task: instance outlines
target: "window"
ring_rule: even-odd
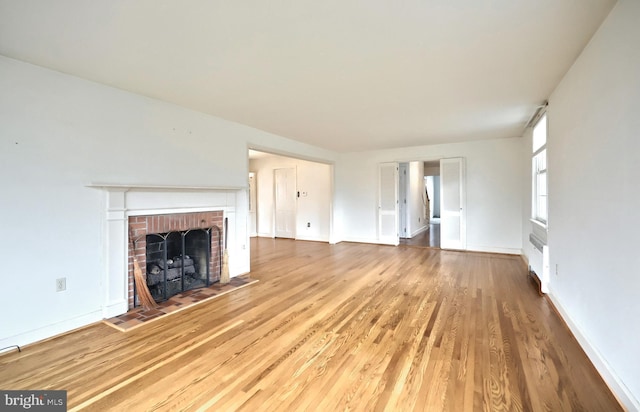
[[[546,154],[547,132],[547,117],[545,113],[538,121],[534,127],[533,134],[532,180],[532,219],[546,225],[548,217],[547,192],[547,163]]]

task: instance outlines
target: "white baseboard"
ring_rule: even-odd
[[[122,301],[117,301],[103,307],[102,314],[102,318],[109,318],[117,316],[126,313],[128,310],[128,300],[120,300]]]
[[[342,242],[349,242],[358,243],[377,244],[385,244],[378,241],[378,239],[374,238],[369,238],[349,237],[345,237],[339,241]]]
[[[430,226],[426,225],[420,228],[412,233],[411,236],[412,237],[414,237],[419,234],[427,230],[429,227]]]
[[[482,246],[470,244],[467,244],[467,251],[494,253],[504,254],[521,255],[522,250],[518,248],[506,248],[498,247]]]
[[[0,348],[16,345],[23,346],[49,338],[102,320],[102,310],[97,310],[84,315],[83,315],[47,326],[2,339],[0,342]]]
[[[626,386],[620,379],[600,353],[588,340],[573,321],[553,294],[553,292],[547,295],[571,331],[582,348],[614,395],[626,410],[631,411],[640,411],[640,402],[633,395]]]
[[[323,242],[327,243],[329,242],[329,238],[327,237],[323,237],[305,236],[296,236],[296,239],[294,240],[310,241]]]

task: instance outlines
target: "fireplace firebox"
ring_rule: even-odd
[[[129,235],[131,240],[129,250],[129,307],[132,308],[139,305],[137,290],[133,275],[134,261],[144,273],[146,284],[156,302],[163,301],[180,292],[208,286],[219,281],[221,272],[223,211],[184,213],[157,215],[133,216],[129,217]]]
[[[204,229],[198,229],[146,235],[146,262],[147,266],[146,283],[152,296],[156,302],[165,300],[176,294],[187,290],[210,286],[211,282],[210,271],[211,247],[211,235],[214,231],[219,232],[219,228],[213,227]]]

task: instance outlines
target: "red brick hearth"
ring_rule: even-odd
[[[221,243],[223,227],[223,211],[206,212],[136,216],[132,216],[128,219],[130,240],[128,249],[128,267],[129,309],[134,308],[134,276],[133,272],[134,262],[134,253],[142,271],[146,273],[146,235],[151,234],[200,229],[215,228],[211,232],[211,255],[209,269],[209,282],[219,281],[221,269],[220,265]],[[132,250],[132,243],[135,250]]]

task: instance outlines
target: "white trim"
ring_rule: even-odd
[[[106,318],[105,319],[117,316],[127,312],[128,310],[128,299],[124,300],[122,299],[106,304],[104,304],[102,308],[102,318]]]
[[[339,241],[335,243],[339,243],[344,242],[361,243],[370,244],[387,245],[391,245],[396,246],[395,244],[391,243],[385,243],[381,242],[376,238],[371,238],[349,237],[345,237]]]
[[[52,324],[0,340],[0,347],[6,347],[14,345],[22,346],[44,340],[102,320],[102,310],[97,310],[83,315],[60,322]]]
[[[224,186],[226,187],[203,186],[186,186],[164,185],[154,185],[132,184],[120,184],[98,183],[87,184],[85,187],[102,189],[110,191],[117,190],[122,190],[126,191],[131,190],[147,191],[145,190],[156,191],[228,191],[232,192],[247,188],[240,186],[236,187]]]
[[[329,242],[329,238],[327,237],[307,236],[298,236],[294,239],[296,240],[307,241],[312,241],[328,243]]]
[[[520,255],[523,249],[513,248],[508,248],[496,247],[467,244],[467,249],[465,250],[471,252],[475,252],[496,253],[501,254]]]
[[[579,327],[575,324],[552,292],[547,295],[574,336],[605,382],[623,407],[629,411],[640,411],[640,403],[625,385],[598,350],[594,347],[581,331]]]
[[[542,228],[542,229],[547,230],[548,226],[548,224],[534,218],[529,218],[530,222],[535,224]]]
[[[233,207],[225,206],[209,206],[211,207],[185,208],[172,208],[142,209],[129,211],[128,209],[126,212],[126,217],[139,216],[148,216],[157,215],[172,214],[195,213],[201,212],[224,211],[225,214],[233,212],[235,210]]]
[[[420,228],[412,233],[411,234],[410,238],[414,237],[419,234],[425,231],[429,228],[429,224],[425,225]]]

